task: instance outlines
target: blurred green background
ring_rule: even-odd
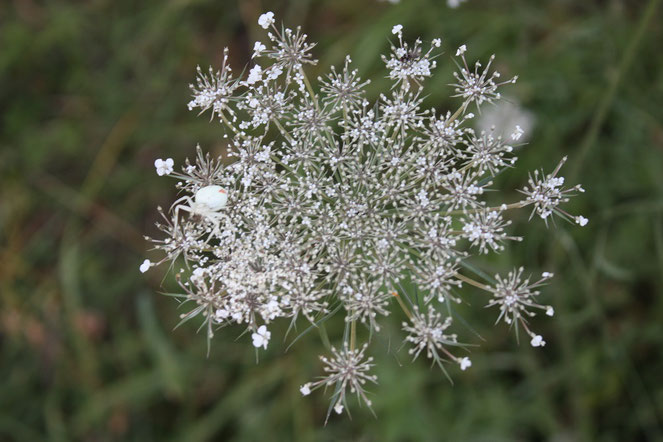
[[[663,440],[663,28],[663,14],[657,0],[470,0],[454,11],[441,0],[404,0],[396,5],[370,0],[215,1],[207,0],[109,0],[71,1],[3,0],[0,11],[0,441],[227,440],[497,441],[502,440],[605,441]],[[497,53],[497,68],[506,75],[520,74],[520,82],[505,92],[535,114],[538,122],[516,170],[499,178],[498,188],[514,189],[526,180],[527,171],[539,166],[551,171],[561,156],[570,155],[564,173],[569,183],[582,182],[588,192],[570,203],[569,210],[589,216],[590,224],[582,229],[563,223],[548,229],[540,222],[515,222],[514,231],[527,239],[484,265],[492,273],[525,263],[532,271],[553,270],[557,276],[542,295],[557,311],[555,318],[537,317],[533,325],[549,342],[543,351],[518,343],[506,327],[493,327],[494,311],[468,309],[468,322],[487,340],[472,355],[474,365],[467,373],[452,369],[453,385],[422,359],[410,364],[406,351],[388,355],[383,347],[401,345],[397,319],[389,320],[383,338],[373,345],[380,385],[372,389],[376,417],[355,405],[352,418],[334,416],[324,427],[328,399],[320,393],[301,399],[297,386],[320,373],[316,355],[324,351],[316,335],[307,336],[285,354],[285,344],[275,339],[257,366],[245,336],[236,342],[237,330],[218,332],[207,359],[205,337],[191,324],[173,331],[179,313],[173,299],[159,295],[165,267],[140,275],[137,267],[149,253],[143,234],[155,235],[156,205],[168,206],[175,196],[174,182],[154,174],[153,159],[171,157],[180,164],[198,142],[208,151],[221,152],[221,127],[185,110],[196,65],[220,64],[222,46],[230,46],[233,67],[238,71],[249,59],[253,40],[264,37],[255,20],[267,9],[291,26],[300,24],[318,44],[316,74],[351,54],[362,75],[373,79],[372,92],[386,86],[380,54],[388,49],[391,26],[402,22],[409,38],[442,36],[444,52],[428,89],[429,101],[444,110],[459,105],[449,97],[455,47],[467,42],[471,61]],[[480,297],[468,289],[467,301],[479,306]],[[480,342],[472,333],[460,332],[464,342]]]

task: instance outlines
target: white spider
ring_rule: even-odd
[[[188,212],[192,215],[201,216],[211,222],[214,226],[208,238],[208,242],[210,237],[218,231],[219,227],[219,223],[222,217],[220,211],[227,205],[228,194],[226,190],[220,186],[216,185],[208,185],[197,190],[193,198],[187,195],[180,198],[173,203],[174,217],[175,218],[174,225],[175,229],[177,229],[179,218],[179,210]],[[177,204],[184,201],[186,203]]]

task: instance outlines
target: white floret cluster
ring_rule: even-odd
[[[164,257],[156,263],[146,260],[139,266],[142,273],[165,261],[182,268],[176,273],[183,305],[192,305],[182,321],[201,317],[209,338],[222,326],[235,325],[245,329],[255,350],[269,348],[273,321],[289,320],[292,330],[301,321],[322,329],[329,318],[343,317],[346,329],[330,356],[322,356],[324,376],[299,388],[303,395],[331,386],[331,410],[346,411],[348,391],[370,406],[364,388],[378,380],[370,372],[374,360],[367,355],[372,338],[390,314],[403,319],[403,338],[413,358],[423,354],[443,368],[450,361],[464,371],[473,365],[455,328],[453,303],[462,302],[465,284],[487,295],[482,307],[495,307],[496,320],[527,332],[534,347],[546,345],[542,336],[531,330],[529,321],[539,310],[552,317],[553,307],[538,303],[539,288],[553,276],[547,272],[533,283],[522,268],[492,278],[467,263],[471,256],[500,252],[508,241],[523,240],[508,233],[512,212],[528,207],[547,222],[553,214],[585,226],[587,218],[571,215],[559,207],[582,187],[565,188],[559,165],[550,174],[532,173],[521,200],[488,205],[485,194],[498,198],[492,177],[516,165],[517,142],[523,134],[522,127],[500,128],[513,135],[507,139],[468,126],[474,116],[470,111],[500,100],[502,87],[515,82],[515,77],[502,81],[489,62],[468,67],[465,44],[455,51],[459,68],[452,86],[459,107],[444,112],[424,107],[425,80],[433,75],[442,39],[434,39],[425,51],[422,39],[408,44],[401,24],[391,30],[396,37],[389,55],[382,57],[394,86],[369,103],[364,93],[366,85],[348,56],[343,65],[318,78],[317,88],[311,83],[304,67],[317,63],[310,51],[315,47],[300,30],[276,26],[273,12],[259,17],[258,24],[268,31],[266,40],[253,45],[253,63],[242,76],[234,76],[225,49],[220,70],[199,71],[189,108],[213,113],[224,130],[228,146],[227,158],[213,159],[198,147],[196,158],[175,173],[173,159],[155,161],[156,173],[177,178],[181,197],[161,217],[162,238],[151,240]]]

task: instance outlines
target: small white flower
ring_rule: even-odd
[[[140,272],[143,273],[147,272],[152,265],[151,261],[149,259],[145,259],[139,268]]]
[[[268,27],[274,23],[274,13],[270,11],[263,14],[259,17],[258,22],[258,23],[263,29],[267,29]]]
[[[392,30],[392,34],[397,35],[401,35],[402,33],[403,26],[400,24],[393,26]]]
[[[543,272],[542,274],[542,278],[547,279],[553,278],[554,274],[550,272]]]
[[[534,335],[530,343],[534,347],[542,347],[546,345],[546,343],[543,339],[541,335]]]
[[[472,366],[472,364],[471,360],[467,357],[463,357],[463,358],[459,360],[460,367],[462,371],[464,371],[468,368]]]
[[[257,40],[254,44],[253,51],[254,51],[252,57],[253,58],[260,56],[262,52],[266,50],[266,46]]]
[[[229,317],[230,316],[230,312],[227,309],[223,308],[221,309],[217,309],[215,313],[216,319],[219,321],[221,321]]]
[[[306,383],[300,387],[300,391],[303,396],[306,396],[310,394],[311,392],[309,383]]]
[[[194,279],[199,279],[204,277],[205,273],[205,269],[200,267],[193,270],[191,278]]]
[[[251,85],[262,80],[262,70],[261,66],[257,65],[255,65],[250,71],[247,79],[246,82],[248,85]]]
[[[457,49],[456,56],[460,56],[464,54],[467,50],[467,48],[465,44],[463,44]]]
[[[554,316],[554,308],[551,306],[547,306],[546,311],[546,315],[551,317]]]
[[[271,332],[267,331],[266,325],[262,325],[258,328],[257,332],[252,334],[253,346],[257,348],[264,347],[262,348],[266,349],[271,336]]]
[[[341,403],[337,403],[334,408],[334,410],[337,414],[341,414],[343,411],[344,407]]]
[[[156,171],[159,176],[167,175],[173,172],[173,168],[174,162],[172,158],[167,158],[166,160],[160,159],[155,160],[154,164]]]
[[[439,48],[441,45],[442,40],[439,38],[435,38],[437,39],[432,40],[432,45]]]
[[[280,66],[272,65],[271,70],[270,68],[268,72],[267,70],[267,79],[270,80],[275,80],[283,73],[283,69]]]
[[[579,226],[583,226],[587,225],[589,220],[586,218],[582,216],[577,216],[575,219],[577,224],[581,225]]]

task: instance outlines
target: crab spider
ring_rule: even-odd
[[[177,200],[173,203],[174,219],[174,226],[177,230],[180,210],[189,212],[192,215],[197,215],[205,218],[214,224],[214,228],[210,234],[210,238],[218,228],[221,217],[220,211],[227,205],[228,194],[226,190],[220,186],[216,185],[208,185],[197,190],[193,198],[190,196],[184,196]],[[177,204],[184,201],[186,203]]]

